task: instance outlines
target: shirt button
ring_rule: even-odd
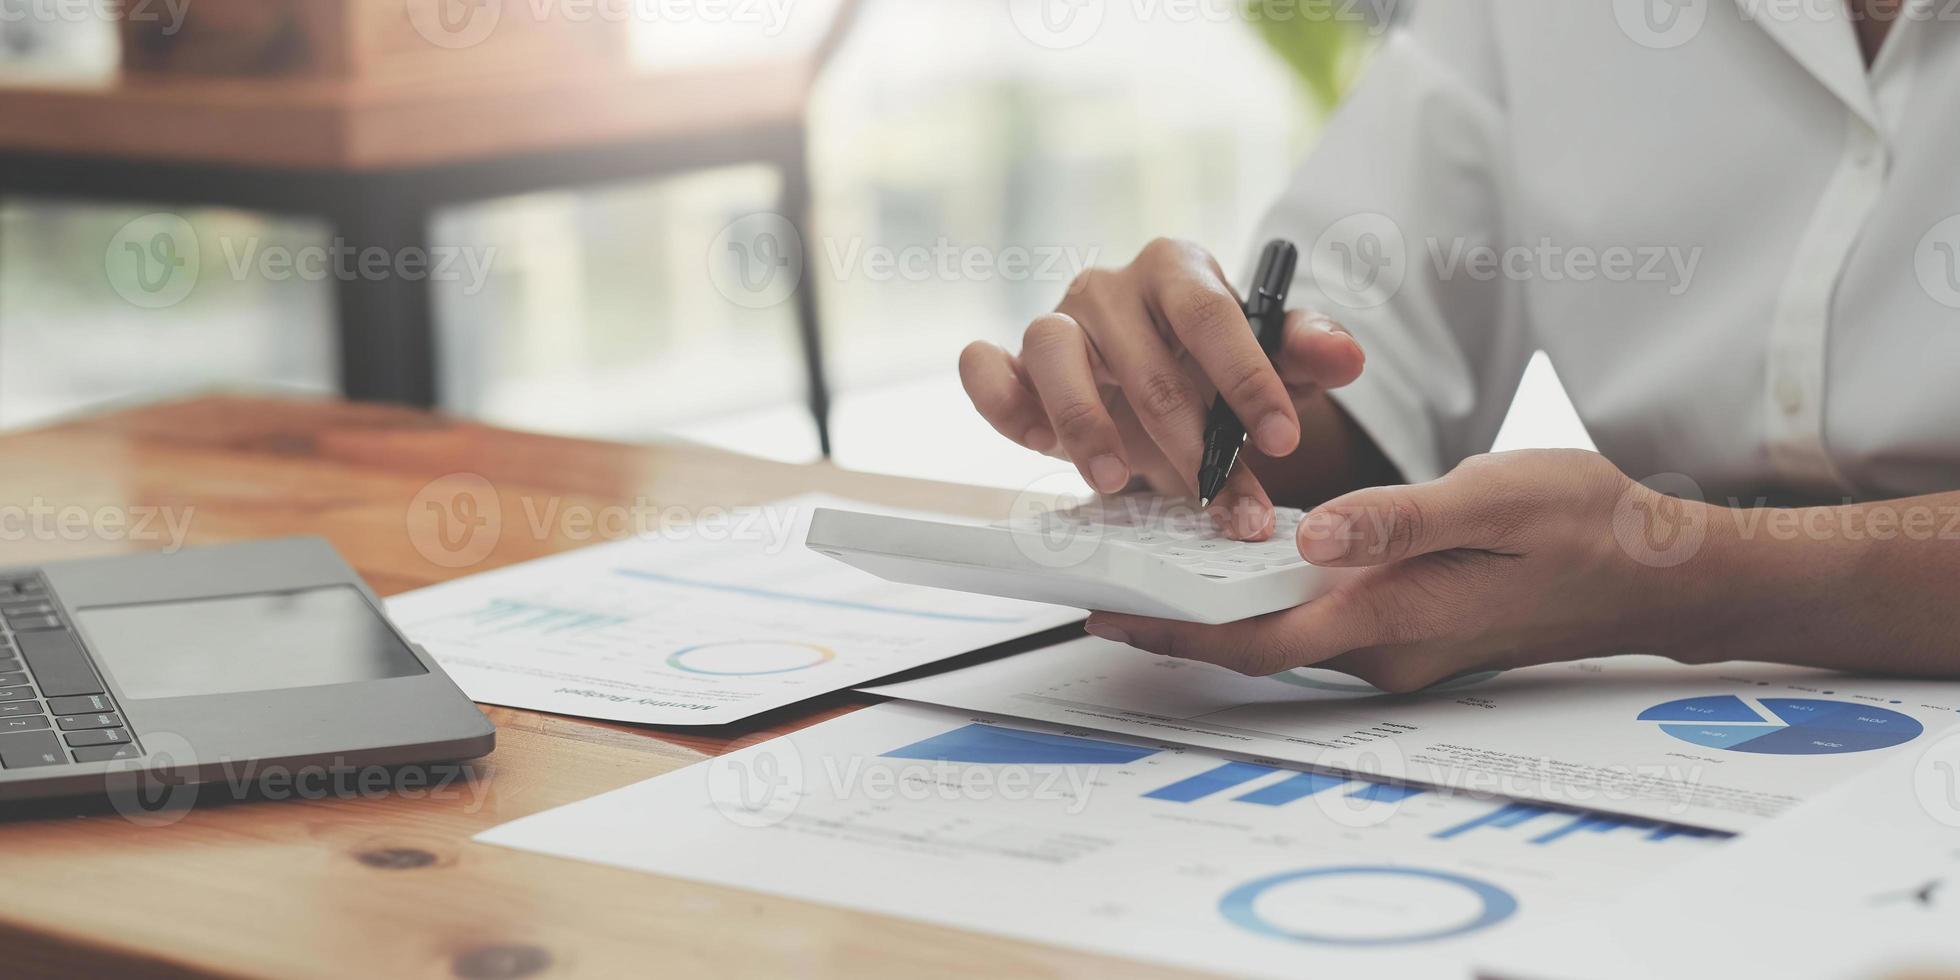
[[[1779,406],[1788,415],[1794,416],[1800,412],[1804,405],[1804,392],[1801,384],[1795,378],[1785,377],[1778,381],[1775,388],[1775,395]]]

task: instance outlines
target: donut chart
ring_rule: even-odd
[[[711,676],[756,676],[787,673],[813,668],[832,661],[837,654],[828,648],[809,643],[757,640],[740,640],[697,644],[676,650],[667,657],[667,666],[692,674]]]
[[[1673,700],[1648,708],[1637,717],[1641,721],[1658,722],[1660,730],[1674,738],[1706,748],[1765,755],[1815,755],[1852,753],[1890,748],[1910,741],[1923,733],[1923,724],[1906,714],[1866,704],[1817,698],[1763,698],[1746,700],[1731,694]]]
[[[1450,872],[1405,866],[1334,866],[1285,872],[1240,884],[1220,899],[1219,913],[1235,926],[1260,936],[1306,944],[1357,947],[1396,946],[1454,938],[1483,930],[1507,920],[1518,910],[1519,902],[1509,891],[1480,879]]]

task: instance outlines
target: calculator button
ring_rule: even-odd
[[[53,732],[26,732],[0,735],[0,768],[13,770],[68,763],[68,757]]]
[[[120,744],[77,748],[72,752],[77,763],[87,763],[136,758],[141,754],[133,744]]]
[[[64,731],[77,731],[95,729],[120,728],[123,722],[119,715],[113,712],[60,716],[55,719],[57,727]]]
[[[82,696],[50,698],[48,702],[49,709],[56,715],[77,715],[112,711],[115,707],[107,695],[100,694]]]
[[[122,728],[105,729],[73,732],[65,736],[68,746],[75,747],[95,746],[127,743],[131,741],[129,732]]]

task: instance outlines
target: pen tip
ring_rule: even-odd
[[[1200,505],[1201,509],[1208,507],[1211,501],[1211,498],[1200,496]]]

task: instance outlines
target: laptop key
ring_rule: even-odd
[[[0,735],[0,768],[15,770],[68,763],[68,756],[53,732],[27,732]]]
[[[121,744],[78,748],[73,751],[74,760],[79,763],[87,763],[136,758],[141,754],[133,744]]]
[[[0,687],[11,687],[29,684],[29,678],[25,673],[14,672],[12,673],[0,673]]]
[[[65,736],[69,746],[74,747],[96,746],[127,743],[131,741],[130,732],[122,728],[106,729],[74,732]]]
[[[36,696],[34,689],[30,687],[0,688],[0,702],[22,701],[32,699]]]
[[[29,616],[31,617],[9,618],[5,621],[16,633],[25,634],[36,631],[60,629],[63,625],[60,619],[54,616]]]
[[[52,615],[56,613],[55,607],[49,602],[38,600],[32,601],[0,602],[0,616],[11,618],[18,616],[39,615]]]
[[[19,638],[20,649],[45,697],[56,697],[103,693],[104,689],[87,660],[73,632],[61,631],[22,634]]]
[[[121,728],[124,723],[118,714],[112,712],[104,713],[60,716],[55,719],[57,727],[64,731],[77,731],[94,729]]]
[[[40,702],[31,700],[0,702],[0,719],[29,715],[38,715],[42,713]]]
[[[49,710],[58,715],[77,715],[113,711],[114,705],[107,695],[100,694],[73,697],[61,697],[51,698],[48,703]]]
[[[47,730],[49,726],[46,716],[34,715],[29,716],[0,718],[0,733]]]

